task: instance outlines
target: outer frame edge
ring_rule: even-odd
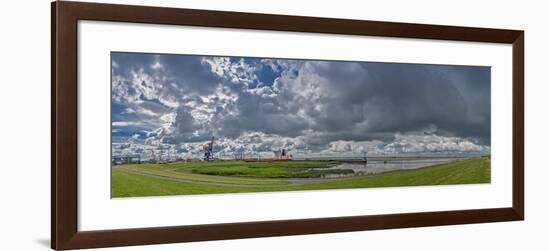
[[[51,162],[51,248],[57,250],[155,244],[215,240],[324,233],[448,225],[524,220],[524,96],[524,32],[516,30],[482,29],[478,28],[366,21],[242,13],[177,9],[169,8],[58,1],[51,3],[51,64],[51,92],[51,139],[52,143]],[[119,8],[143,10],[150,7],[156,12],[169,11],[174,19],[192,16],[198,13],[231,16],[242,14],[250,18],[289,18],[302,21],[306,23],[315,19],[333,24],[331,34],[345,23],[350,23],[357,27],[361,24],[371,24],[388,25],[394,28],[388,33],[396,33],[395,37],[407,37],[398,34],[414,34],[413,27],[426,27],[427,33],[419,32],[413,38],[444,39],[431,37],[436,29],[443,29],[448,32],[446,40],[477,41],[473,32],[480,31],[486,42],[508,43],[513,44],[514,124],[514,158],[513,162],[514,174],[513,206],[509,208],[477,209],[468,210],[361,216],[279,221],[169,227],[92,231],[77,232],[76,197],[65,197],[73,194],[62,191],[76,184],[76,180],[66,182],[76,171],[66,174],[68,166],[63,166],[60,145],[65,132],[58,130],[64,119],[73,117],[66,114],[67,110],[61,108],[59,102],[76,97],[66,97],[67,92],[59,89],[71,83],[61,81],[60,77],[67,79],[62,73],[71,69],[60,68],[60,62],[67,64],[66,58],[73,56],[76,61],[76,50],[71,51],[60,45],[74,42],[77,37],[70,37],[71,34],[61,34],[67,27],[76,29],[76,19],[132,22],[128,16],[118,19],[97,14],[108,8],[112,11]],[[233,21],[228,27],[247,29],[255,29],[249,26],[235,27],[241,23]],[[293,28],[287,24],[282,30],[300,32],[300,26]],[[170,18],[163,21],[153,21],[149,23],[170,24]],[[471,37],[460,36],[460,30],[468,31]],[[282,230],[269,230],[274,226],[284,227]],[[263,226],[261,232],[255,232],[254,227]],[[225,27],[222,25],[211,25],[207,23],[201,26]],[[240,228],[242,232],[233,233],[232,228]],[[487,41],[492,36],[499,37],[494,41]],[[296,225],[298,230],[284,229]],[[69,212],[69,220],[64,214],[60,211]],[[154,240],[145,238],[147,236],[157,236]],[[314,32],[315,28],[309,27],[307,32]],[[450,39],[454,35],[463,39]],[[398,26],[408,27],[399,31]],[[76,65],[73,75],[76,81]],[[147,23],[142,19],[135,22]],[[222,229],[219,233],[214,228]],[[280,30],[275,27],[270,30]],[[444,218],[433,219],[439,216]],[[340,222],[345,224],[339,227]],[[271,29],[263,27],[258,29]],[[181,12],[186,14],[176,15]]]
[[[51,79],[50,87],[51,95],[51,108],[50,127],[51,136],[50,134],[51,145],[50,166],[51,170],[50,179],[51,184],[50,199],[50,203],[51,209],[50,213],[51,217],[50,226],[50,236],[51,234],[50,245],[51,249],[57,249],[57,230],[56,226],[57,222],[57,216],[56,211],[57,207],[56,202],[56,190],[57,186],[56,171],[56,120],[56,72],[57,68],[56,63],[56,33],[57,35],[56,28],[57,23],[56,16],[56,2],[51,2],[50,10],[51,40],[50,39],[51,52],[50,57],[51,63],[50,67]]]

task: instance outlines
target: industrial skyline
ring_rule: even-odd
[[[383,155],[470,155],[490,153],[490,67],[331,61],[231,57],[111,52],[112,94],[112,155],[139,155],[143,160],[159,155],[171,158],[199,158],[205,154],[205,146],[215,138],[215,145],[210,145],[210,151],[217,157],[243,155],[273,155],[273,151],[287,151],[295,156],[308,155],[342,156]]]

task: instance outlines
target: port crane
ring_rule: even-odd
[[[214,158],[213,153],[213,149],[215,137],[213,135],[210,142],[211,143],[208,143],[203,146],[204,156],[204,160],[207,161],[212,161]]]

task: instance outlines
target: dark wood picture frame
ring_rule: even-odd
[[[524,219],[524,31],[417,24],[306,17],[213,11],[75,2],[58,1],[51,4],[51,114],[51,247],[58,250],[183,242],[260,237],[369,230],[522,220]],[[77,178],[77,98],[77,24],[78,20],[87,20],[232,28],[357,35],[482,42],[513,44],[513,207],[431,212],[290,220],[181,226],[97,231],[78,231]]]

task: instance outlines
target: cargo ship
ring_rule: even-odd
[[[242,160],[246,162],[266,162],[285,161],[289,161],[293,160],[293,156],[291,155],[287,155],[287,153],[286,149],[281,149],[283,150],[279,150],[273,151],[274,155],[274,157],[268,158],[256,157],[258,158],[243,158]]]

